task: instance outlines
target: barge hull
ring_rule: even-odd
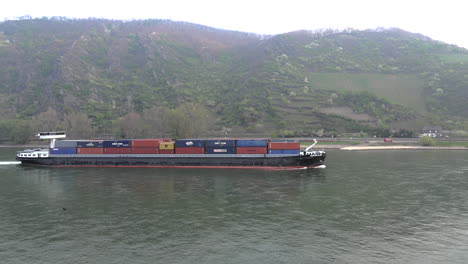
[[[325,156],[305,156],[263,155],[236,157],[227,155],[224,157],[214,157],[211,155],[184,155],[181,158],[176,155],[168,155],[164,157],[157,157],[150,155],[137,155],[133,156],[129,155],[113,155],[113,157],[97,155],[88,155],[84,156],[78,155],[51,155],[50,157],[44,158],[24,158],[18,159],[25,165],[51,166],[62,167],[141,167],[164,168],[221,168],[244,169],[301,169],[315,167],[323,165]]]

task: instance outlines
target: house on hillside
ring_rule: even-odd
[[[422,133],[420,136],[420,137],[424,136],[435,137],[442,137],[442,128],[439,126],[427,126],[423,128]]]

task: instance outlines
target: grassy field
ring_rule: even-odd
[[[342,141],[324,142],[318,141],[316,145],[354,145],[362,143],[359,141]],[[301,145],[308,146],[314,143],[312,142],[301,142]]]
[[[435,143],[434,147],[468,147],[468,141],[435,141]],[[315,145],[317,146],[338,145],[358,145],[364,143],[361,141],[317,141],[319,142]],[[414,145],[419,146],[420,144],[416,141],[412,143],[389,143],[391,144],[381,142],[381,145]],[[313,142],[300,142],[303,147],[313,144]]]
[[[414,109],[418,112],[422,114],[426,113],[425,103],[422,97],[423,87],[423,81],[416,75],[398,75],[384,74],[362,73],[351,74],[337,73],[311,73],[309,80],[311,87],[321,89],[327,89],[347,91],[368,91],[373,93],[378,96],[386,99],[392,103],[403,105]]]
[[[436,142],[435,146],[444,147],[468,147],[468,141],[436,141]]]

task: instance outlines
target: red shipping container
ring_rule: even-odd
[[[269,149],[276,150],[287,150],[285,149],[291,150],[295,150],[300,149],[300,143],[298,142],[270,142],[269,145]]]
[[[77,148],[77,154],[103,154],[104,149],[102,148]]]
[[[141,139],[137,140],[132,140],[132,144],[131,146],[135,148],[158,148],[160,143],[160,139]]]
[[[131,154],[131,148],[104,148],[104,154]]]
[[[174,140],[171,139],[165,138],[167,139],[159,139],[160,142],[170,142]]]
[[[159,152],[159,154],[174,154],[174,149],[160,149]]]
[[[175,151],[176,154],[205,154],[205,150],[204,147],[177,147]]]
[[[239,154],[267,154],[267,148],[265,147],[237,147],[236,149],[236,153]]]
[[[150,148],[148,147],[144,148],[140,147],[142,148],[131,148],[131,153],[134,154],[159,154],[159,149],[157,148]]]

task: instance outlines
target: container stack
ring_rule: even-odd
[[[300,153],[300,145],[299,141],[295,140],[273,140],[269,142],[269,154],[284,154],[299,155]]]
[[[175,140],[175,154],[204,154],[205,152],[204,140],[194,139],[183,139],[179,140]]]
[[[175,148],[175,142],[165,141],[167,142],[160,142],[159,149],[159,154],[174,154]]]
[[[132,140],[131,145],[131,154],[159,154],[160,139],[141,139],[139,140]]]
[[[236,141],[236,150],[237,154],[267,154],[268,139],[240,139]]]
[[[50,154],[268,154],[300,155],[300,143],[296,140],[280,140],[256,139],[183,139],[172,141],[169,139],[143,139],[127,140],[91,140],[87,141],[69,140],[61,140],[55,142],[55,147],[50,149]]]
[[[77,154],[102,154],[104,153],[103,146],[103,141],[78,141],[77,144]]]
[[[55,147],[50,149],[50,154],[76,154],[77,152],[77,141],[75,140],[60,140],[55,142]]]
[[[106,140],[104,141],[103,142],[103,150],[104,154],[131,154],[131,141],[129,140]]]
[[[206,154],[236,154],[236,140],[230,139],[211,139],[205,141],[205,150]]]

